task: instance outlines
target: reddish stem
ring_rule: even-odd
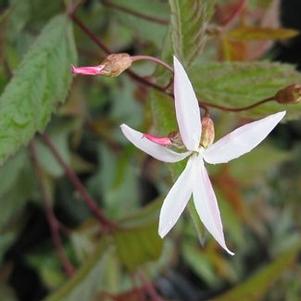
[[[158,293],[153,283],[147,280],[144,274],[145,273],[140,273],[138,274],[143,284],[144,289],[147,293],[151,299],[153,301],[164,301]]]
[[[274,97],[269,97],[269,98],[262,100],[248,106],[237,108],[233,108],[211,103],[203,101],[199,101],[199,106],[205,110],[206,115],[209,107],[217,109],[224,111],[233,112],[239,112],[251,109],[258,106],[270,101],[274,100]],[[70,17],[90,38],[97,45],[107,54],[111,54],[113,52],[97,37],[96,37],[94,33],[90,31],[91,30],[84,25],[73,13]],[[128,69],[126,71],[129,76],[136,81],[146,85],[155,89],[173,98],[174,97],[173,93],[168,91],[169,83],[166,88],[156,84],[140,76],[134,72]],[[137,55],[135,60],[140,60],[145,59],[150,60],[159,64],[163,65],[171,71],[173,69],[169,65],[160,60],[153,57],[145,56],[141,55],[141,56]]]
[[[111,50],[104,44],[103,44],[101,40],[97,38],[97,36],[92,32],[91,32],[89,28],[85,26],[85,24],[74,14],[70,14],[69,16],[73,21],[91,40],[103,50],[106,54],[110,54],[111,52]]]
[[[95,201],[89,194],[84,186],[76,174],[65,162],[52,142],[48,135],[45,133],[41,135],[42,140],[52,153],[56,159],[63,169],[70,182],[72,183],[74,187],[79,193],[87,205],[91,212],[97,219],[103,228],[104,232],[109,232],[115,229],[117,225],[107,218],[100,208],[97,205]]]
[[[71,14],[70,17],[89,38],[97,45],[107,54],[111,54],[112,52],[91,30],[84,25],[82,21],[73,14]],[[162,92],[165,92],[165,88],[150,81],[140,76],[134,72],[130,70],[126,70],[127,74],[133,79],[141,83],[156,89]]]
[[[217,109],[230,112],[240,112],[244,111],[249,110],[256,107],[268,102],[273,101],[274,101],[274,96],[262,100],[248,106],[243,107],[235,108],[228,107],[216,104],[214,104],[206,102],[202,102],[202,104],[204,104],[206,106]]]
[[[67,256],[66,256],[62,241],[60,235],[60,224],[57,219],[54,213],[52,206],[51,207],[52,202],[49,194],[42,180],[44,176],[38,162],[35,146],[33,142],[30,142],[29,149],[32,163],[35,173],[38,184],[42,197],[44,205],[44,209],[49,226],[53,244],[55,248],[58,257],[61,263],[65,273],[68,277],[72,277],[75,272],[75,268],[74,267]]]
[[[131,56],[131,58],[133,62],[145,60],[149,61],[154,62],[161,65],[167,69],[173,74],[173,68],[163,61],[158,58],[146,55],[134,55],[136,56]]]

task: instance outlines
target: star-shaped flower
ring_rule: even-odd
[[[160,214],[159,227],[159,235],[163,238],[171,229],[175,224],[192,196],[196,210],[202,222],[218,243],[230,254],[234,254],[226,246],[220,214],[216,197],[204,164],[204,161],[211,164],[224,163],[239,157],[255,148],[273,129],[281,120],[285,116],[285,111],[274,114],[262,119],[250,123],[240,127],[206,148],[200,144],[202,131],[200,110],[196,96],[191,83],[181,63],[174,56],[174,92],[176,115],[181,138],[187,150],[186,152],[178,153],[167,147],[167,142],[162,143],[157,139],[137,131],[124,124],[121,125],[121,129],[126,138],[130,141],[137,147],[151,156],[159,160],[171,163],[180,161],[188,157],[187,165],[175,183],[170,190],[163,203]]]

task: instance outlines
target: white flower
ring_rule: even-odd
[[[240,127],[206,148],[200,146],[201,132],[201,117],[197,99],[190,81],[181,63],[174,56],[174,91],[176,115],[180,134],[187,151],[183,153],[178,153],[162,145],[156,143],[144,137],[144,134],[137,131],[124,124],[120,126],[125,137],[137,147],[156,159],[166,162],[177,162],[189,157],[185,168],[173,186],[170,190],[163,203],[160,214],[159,229],[159,235],[163,238],[171,229],[179,218],[191,197],[193,196],[194,205],[202,222],[215,239],[230,255],[235,254],[229,250],[226,245],[217,200],[204,164],[204,161],[211,164],[224,163],[236,158],[250,151],[258,145],[273,129],[281,120],[285,116],[285,111],[274,114],[262,119],[250,123]]]

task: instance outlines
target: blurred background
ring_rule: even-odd
[[[162,241],[157,234],[158,216],[161,204],[173,181],[169,166],[153,159],[132,146],[121,134],[119,126],[123,122],[138,130],[167,135],[169,132],[157,126],[156,121],[166,118],[156,105],[157,92],[144,82],[168,81],[169,76],[150,62],[136,62],[131,69],[135,74],[122,73],[117,79],[100,76],[73,76],[71,85],[66,87],[66,102],[55,105],[55,112],[45,130],[47,136],[36,135],[28,146],[19,148],[0,168],[0,300],[7,301],[67,300],[78,301],[100,300],[133,301],[147,300],[224,301],[257,301],[301,301],[301,287],[300,237],[301,231],[301,133],[298,112],[300,104],[288,105],[294,119],[278,126],[264,143],[249,154],[228,164],[208,169],[218,198],[228,246],[237,254],[233,257],[226,255],[201,225],[195,226],[187,210],[171,233]],[[132,55],[143,54],[161,58],[170,22],[170,2],[162,0],[88,0],[84,1],[2,0],[0,4],[0,88],[2,93],[9,81],[20,73],[18,68],[26,65],[24,57],[45,27],[56,15],[68,11],[71,15],[68,26],[73,26],[78,59],[70,55],[65,74],[71,78],[71,65],[99,65],[106,55],[105,46],[112,52],[125,52]],[[253,65],[255,60],[266,60],[292,64],[301,69],[301,2],[297,0],[276,1],[272,0],[223,1],[216,2],[205,49],[196,59],[195,67],[210,62],[248,62]],[[266,110],[259,109],[243,115],[212,110],[217,139],[239,125],[270,112],[268,106]],[[23,100],[27,102],[40,89],[52,94],[49,82],[60,88],[65,82],[53,77],[60,68],[41,64],[46,48],[40,53],[32,51],[31,60],[39,60],[35,67],[48,70],[44,86],[40,84],[39,71]],[[79,183],[106,216],[105,222],[100,225],[95,210],[90,211]],[[54,34],[49,31],[49,38],[45,37],[60,63],[60,52],[67,50],[54,42]],[[280,82],[288,81],[286,85],[300,82],[301,77],[277,73]],[[195,85],[200,77],[206,77],[206,69],[189,68]],[[257,90],[250,85],[250,103],[259,101]],[[44,118],[31,102],[33,109],[32,118]],[[240,107],[248,103],[230,102],[223,105]],[[249,82],[235,84],[239,86],[256,83],[254,78]],[[194,5],[185,0],[188,10],[193,11]],[[252,32],[243,32],[242,27],[252,26]],[[93,40],[93,35],[103,43],[100,47]],[[62,35],[58,39],[58,43],[70,38]],[[106,229],[114,228],[118,224],[117,230],[107,233]],[[6,130],[0,123],[2,138]],[[54,28],[61,21],[54,21]],[[269,79],[264,83],[269,86]]]

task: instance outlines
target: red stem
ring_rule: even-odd
[[[89,38],[97,45],[107,54],[111,54],[112,52],[91,30],[84,25],[82,21],[73,14],[71,14],[70,17]],[[156,89],[160,91],[165,93],[165,88],[150,81],[140,76],[136,73],[131,70],[126,70],[127,74],[133,79],[141,83]]]
[[[60,224],[57,219],[54,213],[52,206],[51,207],[52,202],[43,182],[43,174],[38,162],[35,146],[32,141],[29,146],[29,149],[33,167],[35,172],[38,184],[42,197],[44,205],[44,209],[49,226],[53,244],[55,248],[58,257],[61,263],[65,273],[68,277],[72,277],[75,272],[75,268],[74,267],[67,256],[66,256],[62,241],[60,235]]]
[[[262,100],[250,105],[245,107],[235,108],[228,107],[207,102],[203,101],[199,101],[199,106],[205,110],[206,115],[209,107],[217,109],[224,111],[233,112],[239,112],[251,109],[267,102],[274,100],[274,97],[269,97],[269,98]],[[70,17],[87,35],[97,45],[107,54],[111,54],[113,52],[97,37],[96,37],[94,33],[82,23],[82,21],[77,18],[74,14],[71,14]],[[129,76],[136,81],[146,85],[155,89],[172,97],[174,97],[172,92],[167,91],[169,84],[165,87],[156,84],[140,76],[134,72],[128,69],[126,71]],[[138,60],[147,59],[162,65],[167,68],[171,71],[173,69],[169,65],[162,61],[153,57],[145,56],[141,55],[133,56]]]
[[[248,106],[237,108],[226,107],[221,105],[213,104],[205,102],[202,102],[204,105],[212,108],[219,109],[224,111],[233,112],[240,112],[244,111],[249,110],[256,107],[268,102],[273,101],[274,101],[274,96],[262,100]]]
[[[133,62],[145,60],[149,61],[154,62],[161,65],[167,69],[173,74],[173,68],[163,61],[158,58],[146,55],[134,55],[136,56],[131,56],[131,58]]]
[[[100,208],[97,205],[95,201],[89,194],[84,186],[76,174],[65,162],[52,142],[48,135],[45,133],[41,135],[42,140],[52,153],[58,162],[62,167],[66,175],[75,188],[79,193],[87,205],[91,212],[97,219],[103,228],[104,232],[109,232],[115,229],[117,225],[107,218]]]
[[[158,293],[155,288],[153,283],[147,280],[144,274],[145,273],[140,273],[138,274],[143,284],[144,288],[144,289],[147,293],[151,299],[153,301],[164,301]]]

